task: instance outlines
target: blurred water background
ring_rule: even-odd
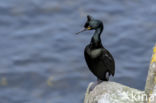
[[[90,41],[93,31],[84,32],[79,35],[75,35],[75,33],[81,30],[86,20],[86,15],[89,14],[96,18],[100,19],[104,22],[105,28],[102,36],[102,40],[105,48],[106,48],[111,52],[115,59],[116,63],[116,73],[114,78],[111,78],[111,80],[139,89],[143,90],[144,88],[146,78],[149,64],[152,53],[152,48],[156,40],[156,0],[94,0],[90,1],[84,0],[1,0],[0,3],[0,66],[0,103],[82,103],[86,89],[89,82],[97,80],[88,69],[83,56],[83,52],[84,48]]]

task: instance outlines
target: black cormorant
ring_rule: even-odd
[[[95,32],[91,39],[90,44],[87,45],[84,51],[84,54],[86,62],[91,72],[97,77],[98,81],[108,81],[110,75],[114,76],[115,72],[115,63],[113,57],[108,50],[103,47],[100,36],[103,30],[103,25],[102,21],[94,19],[94,18],[88,15],[87,17],[87,21],[84,26],[85,29],[81,31],[82,33],[82,31],[91,30],[95,30]],[[77,34],[80,33],[79,31]]]

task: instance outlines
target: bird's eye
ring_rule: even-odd
[[[89,25],[89,23],[86,23],[84,26],[86,29]]]

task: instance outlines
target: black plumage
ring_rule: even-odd
[[[86,62],[91,72],[96,76],[98,80],[107,81],[109,80],[109,76],[111,75],[114,76],[115,72],[115,63],[113,57],[108,50],[104,48],[102,44],[101,39],[100,37],[103,30],[103,23],[99,20],[97,20],[91,17],[92,16],[87,16],[87,21],[84,26],[85,29],[82,31],[89,30],[95,30],[95,32],[90,42],[86,47],[84,51],[84,54]]]

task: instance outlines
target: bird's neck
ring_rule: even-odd
[[[94,44],[99,45],[99,42],[101,45],[101,38],[100,37],[103,30],[103,26],[100,27],[95,30],[95,31],[93,36],[91,40],[91,44]]]

